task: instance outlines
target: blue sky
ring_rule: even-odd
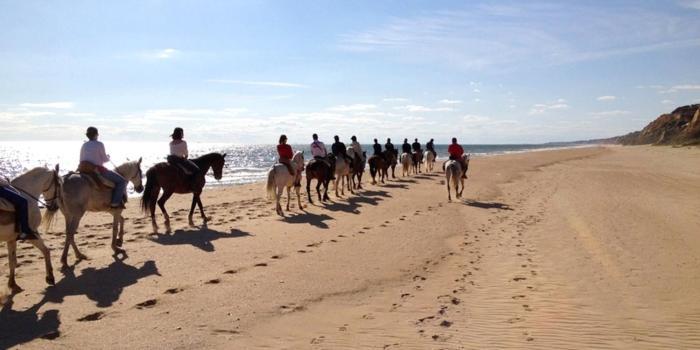
[[[374,138],[433,138],[444,144],[454,135],[465,143],[533,143],[607,137],[639,129],[657,116],[685,104],[700,102],[700,1],[506,1],[12,1],[0,1],[0,140],[81,140],[87,125],[98,126],[103,140],[166,140],[175,126],[185,127],[186,139],[197,142],[275,143],[280,132],[288,135],[292,143],[306,143],[314,131],[327,141],[336,133],[346,140],[354,133],[365,143]]]

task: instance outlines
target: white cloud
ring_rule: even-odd
[[[164,48],[166,49],[155,50],[144,52],[136,56],[149,61],[161,60],[165,60],[173,58],[181,54],[181,51],[173,48]]]
[[[218,79],[210,79],[206,81],[213,83],[232,84],[250,85],[259,86],[279,87],[286,88],[307,88],[310,86],[306,85],[297,83],[274,81],[256,81],[240,80]]]
[[[70,109],[74,107],[74,103],[72,102],[48,102],[46,103],[24,103],[20,104],[20,107],[31,108],[42,108],[63,109]]]
[[[480,115],[475,115],[469,114],[462,117],[463,121],[467,123],[481,123],[489,121],[491,121],[491,118],[489,117],[484,116]]]
[[[355,104],[351,105],[341,105],[328,108],[327,109],[328,111],[341,112],[346,112],[363,111],[372,110],[377,108],[377,106],[373,104]]]
[[[601,96],[597,97],[597,100],[600,101],[612,101],[617,99],[617,97],[616,96],[608,95],[604,95],[606,96]]]
[[[684,7],[697,10],[700,10],[700,0],[684,0],[679,2],[679,4]]]
[[[176,49],[171,48],[167,48],[162,50],[156,54],[156,57],[162,59],[168,59],[180,53],[180,51]]]
[[[476,88],[472,90],[474,93],[480,93],[481,91],[482,90]]]
[[[550,110],[555,110],[568,109],[569,105],[565,103],[565,99],[560,99],[556,101],[558,102],[547,104],[536,104],[532,106],[529,113],[530,115],[541,114],[546,112]]]
[[[630,114],[630,111],[624,110],[609,110],[611,111],[591,112],[590,114],[591,116],[598,117],[608,117],[625,115]]]
[[[460,104],[463,102],[460,100],[453,100],[447,99],[443,99],[439,101],[437,101],[441,104],[447,104],[449,105]]]
[[[670,105],[670,104],[674,104],[675,102],[673,100],[665,99],[661,101],[661,104]]]
[[[67,112],[62,114],[65,116],[72,117],[93,117],[97,115],[95,113],[83,112]]]
[[[392,98],[384,98],[383,101],[386,102],[406,102],[410,100],[406,98],[394,97]]]
[[[447,107],[443,107],[433,108],[420,105],[408,105],[404,106],[394,107],[394,109],[399,110],[405,110],[409,112],[426,112],[447,111],[452,111],[455,109]]]

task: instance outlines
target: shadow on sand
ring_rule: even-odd
[[[514,210],[508,206],[510,205],[508,205],[503,203],[495,202],[482,202],[470,200],[465,200],[464,203],[465,204],[469,206],[475,207],[483,209],[489,209],[510,210]]]
[[[316,227],[323,229],[328,229],[329,227],[325,222],[325,221],[334,219],[332,217],[326,214],[317,214],[307,212],[300,214],[292,214],[284,218],[285,222],[293,224],[309,224]]]
[[[118,300],[126,287],[136,284],[139,280],[152,275],[160,275],[153,259],[146,262],[139,268],[125,264],[120,260],[116,260],[104,268],[97,269],[89,267],[82,270],[79,276],[75,276],[73,269],[63,269],[64,277],[55,286],[47,288],[41,301],[25,310],[13,310],[12,295],[0,311],[0,348],[7,348],[28,342],[37,338],[54,339],[60,336],[59,327],[61,323],[58,310],[52,309],[44,311],[40,316],[39,309],[47,303],[62,303],[67,296],[78,296],[83,295],[95,302],[98,307],[108,307]]]
[[[206,227],[199,228],[201,229],[176,230],[171,235],[159,234],[154,238],[150,238],[151,241],[164,245],[191,245],[204,251],[209,252],[215,251],[215,248],[211,241],[227,238],[236,238],[250,236],[252,235],[250,233],[235,229],[231,229],[229,233],[213,230]]]

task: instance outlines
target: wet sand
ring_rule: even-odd
[[[443,174],[422,174],[371,186],[365,176],[365,189],[338,199],[330,192],[332,203],[311,205],[303,198],[304,211],[294,205],[284,220],[275,215],[273,204],[263,199],[262,184],[208,190],[202,198],[211,221],[207,227],[188,227],[189,196],[175,196],[166,204],[173,215],[173,235],[152,235],[150,221],[139,212],[137,201],[128,202],[125,242],[128,258],[122,261],[111,258],[111,217],[103,214],[88,214],[75,240],[90,260],[78,262],[70,271],[58,272],[63,223],[60,219],[46,236],[57,272],[57,286],[45,288],[41,255],[28,244],[21,242],[17,282],[26,290],[10,299],[5,294],[0,319],[0,347],[43,348],[321,348],[440,348],[457,349],[510,348],[700,348],[700,234],[700,149],[657,147],[603,147],[525,153],[472,159],[463,200],[448,203]],[[4,285],[8,266],[3,249],[0,276]]]

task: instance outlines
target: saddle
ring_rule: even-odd
[[[86,177],[93,187],[112,190],[115,186],[114,182],[111,181],[101,175],[97,171],[97,167],[91,163],[82,161],[79,165],[77,171],[69,173],[69,175],[77,173],[81,175],[86,175]]]

